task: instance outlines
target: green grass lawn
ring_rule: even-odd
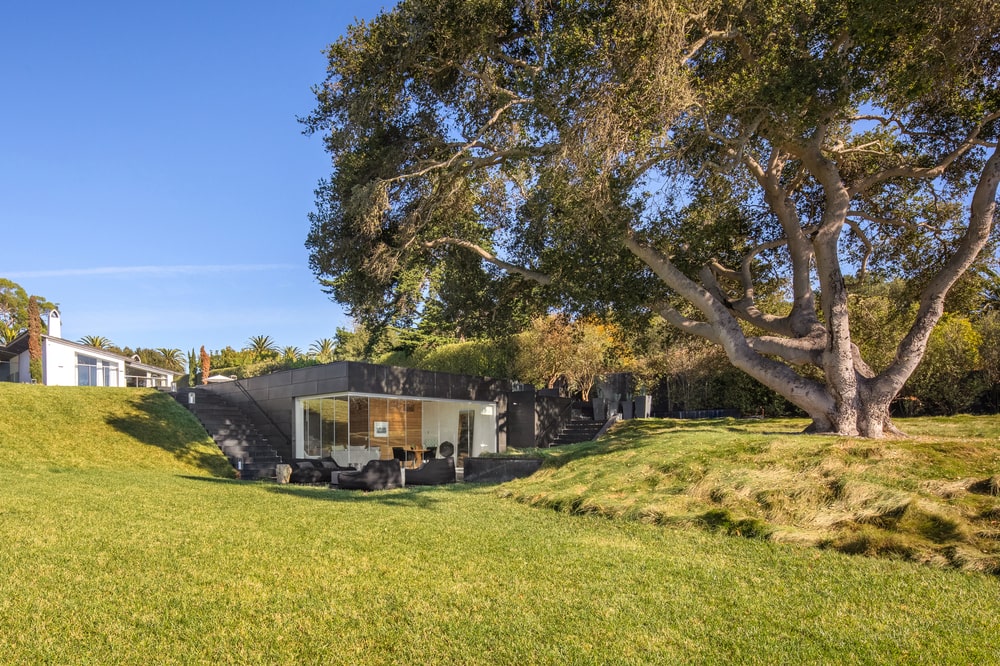
[[[106,431],[49,444],[33,462],[28,425],[8,413],[30,403],[43,411],[82,409],[77,402],[111,400],[112,395],[0,385],[0,537],[0,663],[22,663],[665,664],[688,663],[999,663],[1000,577],[895,560],[867,558],[766,540],[737,538],[683,524],[663,526],[541,509],[505,498],[493,487],[414,488],[368,494],[241,482],[222,477],[202,436],[185,435],[189,417],[153,394],[125,394],[102,407]],[[137,426],[151,423],[151,413],[165,414],[164,436]],[[110,456],[105,460],[69,454],[79,446]],[[578,465],[618,454],[594,452],[573,462]]]
[[[499,492],[505,497],[571,514],[595,514],[615,519],[663,525],[700,526],[736,535],[836,549],[844,552],[904,559],[1000,575],[1000,417],[964,417],[900,420],[909,438],[879,441],[802,434],[804,420],[754,420],[678,421],[654,419],[621,423],[600,441],[540,452],[548,458],[544,468],[530,478],[506,485]]]

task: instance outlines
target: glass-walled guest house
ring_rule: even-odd
[[[372,459],[402,458],[417,463],[429,457],[438,457],[443,444],[450,443],[459,467],[465,458],[504,450],[510,440],[512,418],[510,397],[513,391],[525,388],[507,381],[346,361],[277,372],[269,375],[204,386],[197,389],[210,392],[263,421],[257,425],[281,459],[333,459],[342,465],[359,466]],[[524,438],[533,442],[534,408],[526,403],[522,419],[530,434]]]

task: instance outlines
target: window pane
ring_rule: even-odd
[[[80,354],[76,354],[77,361],[78,381],[78,386],[97,386],[97,360],[96,358]]]
[[[324,398],[322,401],[322,418],[323,422],[321,435],[322,441],[322,449],[321,454],[324,456],[330,456],[334,447],[335,423],[335,404],[333,398]]]
[[[321,453],[321,434],[322,430],[321,409],[322,409],[321,400],[305,400],[303,404],[304,408],[304,454],[309,457],[318,457]]]
[[[422,448],[423,437],[422,436],[422,408],[421,401],[417,400],[407,400],[405,405],[406,417],[406,446],[413,448]]]
[[[389,423],[389,434],[388,443],[390,447],[404,447],[406,443],[406,420],[405,401],[400,399],[389,399],[387,402],[387,420]]]
[[[351,447],[368,447],[369,443],[368,421],[369,411],[368,398],[352,396],[350,398],[349,416],[350,424],[349,443]]]
[[[334,415],[335,427],[334,444],[333,449],[343,451],[347,449],[348,443],[348,434],[349,412],[348,400],[347,396],[338,396],[333,399],[334,405]]]
[[[475,410],[460,410],[459,415],[458,440],[456,448],[458,459],[462,460],[466,457],[472,455],[472,443],[474,439],[474,434]]]

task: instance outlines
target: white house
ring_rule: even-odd
[[[153,387],[169,387],[181,373],[166,369],[144,364],[136,357],[128,358],[108,351],[66,340],[61,338],[61,320],[58,311],[53,310],[48,317],[48,334],[41,335],[42,365],[42,383],[47,385],[70,386]],[[30,383],[30,358],[28,348],[28,333],[24,332],[5,346],[0,346],[0,381]]]

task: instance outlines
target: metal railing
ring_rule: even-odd
[[[286,443],[291,442],[291,436],[285,433],[270,416],[259,404],[242,384],[239,378],[233,382],[239,389],[251,404],[264,418],[273,429],[277,433],[285,439]]]

